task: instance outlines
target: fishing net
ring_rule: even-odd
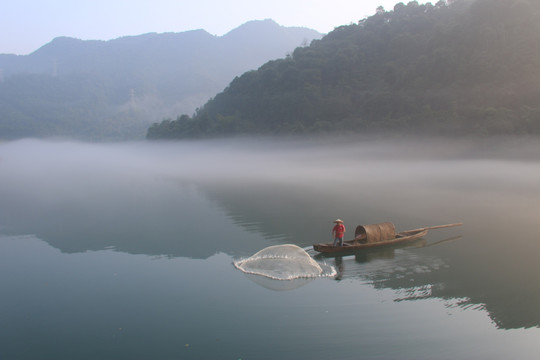
[[[328,269],[324,269],[301,248],[295,245],[287,244],[268,247],[260,251],[248,258],[237,261],[234,264],[237,268],[246,273],[264,276],[276,280],[290,280],[300,278],[308,278],[324,276],[331,276],[335,274],[334,268]]]

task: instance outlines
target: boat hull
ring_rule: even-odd
[[[314,250],[321,253],[349,253],[365,249],[380,247],[408,242],[425,236],[429,231],[425,229],[407,231],[396,234],[394,238],[382,241],[362,243],[357,240],[348,240],[343,242],[343,246],[335,246],[331,243],[321,243],[312,245]]]

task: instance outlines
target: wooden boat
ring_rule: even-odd
[[[458,226],[463,225],[460,223],[442,225],[420,228],[396,233],[394,224],[387,222],[378,224],[362,225],[357,226],[354,239],[343,241],[343,246],[338,245],[334,247],[333,243],[321,243],[312,245],[314,250],[323,253],[335,253],[354,252],[359,250],[382,246],[404,243],[427,235],[428,230]]]

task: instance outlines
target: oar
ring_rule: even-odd
[[[452,227],[459,226],[463,225],[463,223],[456,223],[452,224],[440,225],[435,226],[420,228],[412,230],[408,230],[407,232],[417,231],[430,230],[435,229]]]

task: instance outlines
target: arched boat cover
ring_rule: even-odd
[[[366,225],[360,225],[356,227],[355,234],[355,239],[362,241],[362,242],[373,243],[379,242],[387,240],[394,239],[396,235],[395,231],[395,227],[393,223],[389,222],[376,224]]]

